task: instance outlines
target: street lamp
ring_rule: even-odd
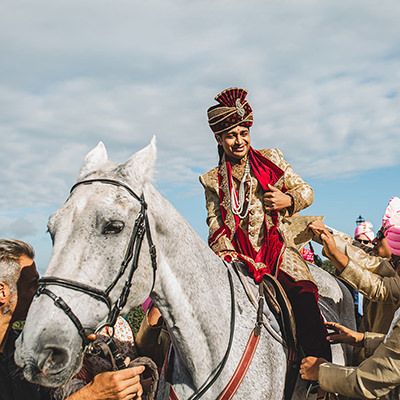
[[[356,224],[357,226],[365,222],[365,220],[360,214],[356,221]]]

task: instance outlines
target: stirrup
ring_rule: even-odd
[[[308,399],[309,398],[311,394],[317,394],[320,387],[318,382],[314,381],[310,382],[307,388],[306,393],[306,399]]]
[[[338,399],[336,395],[332,393],[327,392],[321,389],[319,383],[317,382],[310,382],[306,392],[306,399],[307,399],[312,395],[316,394],[316,400],[328,400],[333,399],[331,400],[336,400]]]

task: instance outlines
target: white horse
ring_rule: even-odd
[[[156,156],[154,139],[150,145],[132,156],[125,164],[117,165],[108,160],[105,147],[101,142],[87,155],[78,180],[105,178],[119,181],[127,185],[139,195],[143,194],[148,206],[149,225],[157,251],[157,272],[151,297],[159,308],[167,324],[175,351],[172,372],[173,387],[179,399],[188,399],[212,378],[223,359],[227,349],[231,330],[231,291],[226,267],[171,205],[152,185],[151,178]],[[94,181],[89,185],[77,185],[65,203],[50,219],[48,226],[54,245],[53,252],[46,274],[82,283],[103,290],[111,283],[119,271],[121,262],[125,255],[135,218],[140,210],[140,203],[123,187]],[[16,360],[28,380],[47,386],[58,386],[69,380],[81,367],[83,355],[82,339],[76,327],[64,311],[56,306],[50,297],[42,295],[34,299],[28,315],[23,333],[17,343]],[[249,369],[234,398],[241,399],[282,399],[286,372],[286,356],[284,347],[263,328],[258,348]],[[232,347],[225,365],[217,379],[204,395],[203,399],[216,399],[231,377],[241,357],[256,319],[256,313],[249,301],[237,276],[233,273],[236,318]],[[48,286],[56,295],[62,297],[84,326],[95,328],[107,319],[108,310],[105,303],[85,293],[60,286]],[[313,267],[313,273],[320,284],[321,296],[329,300],[330,319],[354,326],[353,306],[349,293],[339,285],[333,277],[319,269]],[[124,312],[142,303],[150,293],[153,283],[153,274],[147,241],[145,236],[137,269],[134,274],[132,287]],[[127,271],[110,293],[111,300],[115,302],[122,289]],[[343,363],[345,356],[339,344],[334,351]],[[159,391],[159,398],[168,398],[168,386]],[[305,394],[300,390],[298,396]]]

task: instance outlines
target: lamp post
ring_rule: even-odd
[[[359,321],[363,314],[363,297],[362,293],[361,293],[354,291],[353,298],[354,296],[355,304],[355,314],[359,324]],[[365,223],[365,218],[363,218],[360,214],[359,216],[356,220],[356,225],[359,226],[360,224]]]
[[[360,214],[356,221],[356,224],[357,226],[365,222],[365,220]]]

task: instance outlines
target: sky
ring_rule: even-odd
[[[329,225],[352,235],[358,215],[365,216],[377,229],[389,198],[400,193],[400,23],[400,3],[396,0],[371,1],[367,0],[298,0],[294,1],[236,0],[118,0],[55,0],[19,1],[3,0],[0,4],[0,115],[1,154],[0,161],[0,237],[15,237],[34,245],[40,270],[45,271],[51,252],[51,242],[46,230],[47,218],[60,207],[76,178],[84,157],[100,141],[104,141],[111,159],[122,163],[156,136],[158,151],[155,184],[206,241],[204,196],[197,177],[217,164],[216,143],[207,124],[206,109],[214,104],[213,97],[224,88],[234,86],[245,87],[254,112],[252,143],[255,148],[279,147],[294,168],[315,189],[315,202],[304,214],[323,215]]]

